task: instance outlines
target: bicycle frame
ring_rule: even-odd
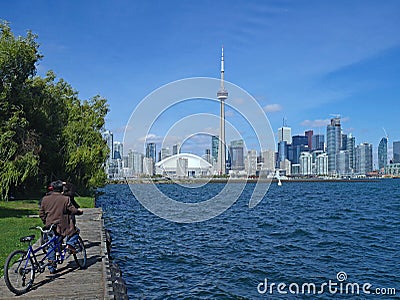
[[[66,248],[62,249],[63,242],[64,238],[62,236],[54,235],[51,239],[36,249],[33,249],[32,245],[29,245],[26,257],[25,264],[25,269],[28,263],[28,259],[32,257],[34,261],[35,272],[38,268],[39,272],[43,272],[48,263],[43,263],[49,257],[50,253],[55,252],[55,261],[60,264],[70,256],[70,254],[66,255]],[[55,245],[48,249],[46,254],[39,262],[36,256],[36,253],[42,250],[47,248],[52,242]],[[61,255],[57,259],[57,251]]]

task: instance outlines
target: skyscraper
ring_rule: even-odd
[[[342,132],[341,137],[341,143],[340,150],[347,150],[347,138],[348,138],[347,134],[343,134]]]
[[[327,126],[327,143],[328,165],[328,170],[330,174],[335,174],[336,172],[336,154],[339,152],[341,144],[341,130],[340,117],[336,117],[331,119],[331,123]]]
[[[338,174],[343,175],[347,175],[351,172],[350,171],[349,150],[340,150],[336,155],[336,162],[337,164],[336,169]]]
[[[114,159],[113,158],[114,151],[113,146],[113,134],[112,132],[107,130],[108,131],[103,132],[102,135],[104,140],[105,140],[110,151],[109,153],[108,160]]]
[[[308,139],[308,149],[312,150],[310,149],[312,149],[312,144],[313,130],[307,130],[309,131],[305,131],[305,135]]]
[[[312,151],[317,150],[324,150],[325,142],[325,136],[322,134],[317,134],[312,136]]]
[[[297,135],[292,137],[292,144],[288,146],[288,158],[291,162],[293,164],[297,164],[299,163],[299,159],[301,152],[305,152],[309,151],[308,144],[308,136]]]
[[[291,128],[289,127],[284,126],[279,128],[278,129],[278,142],[285,141],[286,141],[287,144],[292,144],[292,139]]]
[[[153,159],[153,163],[157,162],[156,157],[157,152],[156,151],[156,144],[154,143],[147,143],[146,148],[146,153],[145,157],[147,158],[151,158]]]
[[[347,144],[346,148],[349,153],[349,163],[350,171],[353,172],[355,171],[355,137],[353,137],[351,133],[350,133],[347,138]]]
[[[378,148],[378,166],[379,170],[383,169],[387,164],[387,147],[388,139],[385,137],[383,137],[380,142]]]
[[[244,161],[244,141],[242,140],[233,140],[235,141],[231,141],[229,149],[230,154],[231,158],[231,170],[242,170],[245,168]]]
[[[393,163],[400,163],[400,141],[396,141],[394,142],[393,143]]]
[[[221,84],[220,89],[217,93],[217,97],[220,102],[220,132],[219,141],[217,166],[217,170],[220,175],[226,174],[226,157],[225,134],[225,110],[224,105],[225,101],[228,97],[228,93],[224,86],[224,53],[222,47],[221,64]]]
[[[372,144],[367,143],[363,143],[359,145],[358,145],[355,150],[356,156],[356,173],[361,175],[365,175],[367,173],[372,171],[373,169]]]
[[[218,151],[219,141],[219,137],[217,136],[212,136],[211,145],[211,153],[212,157],[216,163],[217,159],[218,161]]]
[[[113,145],[114,153],[113,158],[116,159],[122,159],[123,157],[123,144],[120,142],[116,141],[116,143],[115,141]]]

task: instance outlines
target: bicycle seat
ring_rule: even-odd
[[[31,235],[29,236],[21,237],[20,240],[20,242],[29,242],[33,240],[34,240],[35,236],[36,235]]]

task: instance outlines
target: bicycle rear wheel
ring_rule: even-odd
[[[79,235],[78,240],[78,241],[75,248],[76,249],[76,253],[73,254],[75,261],[81,269],[86,268],[87,258],[86,250],[82,239]]]
[[[10,291],[18,295],[22,294],[28,291],[31,287],[34,281],[35,275],[35,271],[32,259],[29,257],[27,257],[27,251],[21,250],[16,250],[7,257],[6,262],[4,268],[4,277],[6,285]]]

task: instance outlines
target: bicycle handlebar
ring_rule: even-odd
[[[50,233],[56,225],[57,224],[51,224],[50,228],[46,230],[45,231],[42,227],[38,226],[34,227],[30,227],[29,229],[38,229],[43,233]]]

